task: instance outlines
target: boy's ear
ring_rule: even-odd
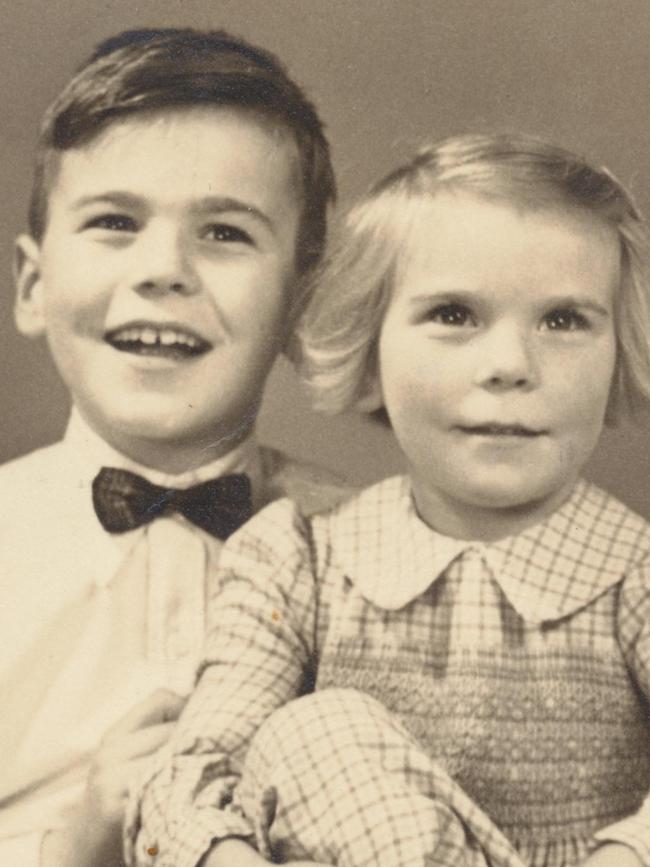
[[[29,235],[20,235],[16,241],[14,251],[13,273],[16,290],[14,313],[17,328],[24,335],[30,337],[42,336],[45,332],[45,324],[43,290],[40,268],[40,248],[36,241]]]

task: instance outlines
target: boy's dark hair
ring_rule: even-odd
[[[249,108],[283,124],[294,135],[300,156],[302,182],[303,210],[296,254],[298,269],[307,271],[320,259],[325,242],[328,205],[335,199],[335,184],[328,143],[316,111],[274,55],[222,31],[164,28],[125,31],[102,42],[80,68],[45,114],[40,132],[29,215],[29,230],[36,240],[41,241],[47,222],[48,197],[55,178],[60,152],[83,146],[115,119],[142,111],[208,104]]]

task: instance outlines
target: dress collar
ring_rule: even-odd
[[[94,431],[83,418],[77,409],[73,408],[63,440],[75,455],[80,468],[82,478],[90,483],[100,469],[105,466],[129,470],[145,478],[151,483],[165,487],[183,489],[229,473],[244,472],[248,474],[254,491],[261,485],[262,465],[259,447],[253,435],[227,454],[194,470],[178,474],[167,474],[137,463],[113,448]]]
[[[370,487],[338,509],[332,519],[334,523],[335,557],[364,597],[379,607],[389,610],[398,610],[424,592],[448,566],[470,546],[467,542],[444,536],[430,529],[418,516],[415,509],[408,479],[402,476],[395,476]]]
[[[546,520],[516,535],[489,544],[449,538],[431,529],[417,516],[408,479],[400,476],[388,479],[366,490],[336,511],[332,517],[335,543],[334,556],[364,597],[382,609],[397,610],[407,605],[429,588],[448,568],[453,561],[473,550],[479,555],[512,606],[527,623],[539,623],[564,617],[583,607],[622,579],[631,566],[650,556],[650,525],[614,498],[583,480],[578,482],[568,500]]]
[[[570,615],[587,605],[621,580],[631,568],[650,557],[650,526],[647,522],[609,494],[584,480],[578,480],[568,500],[542,523],[533,526],[516,535],[486,546],[486,559],[508,600],[525,621],[532,623],[557,620]]]

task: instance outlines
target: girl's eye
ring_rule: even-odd
[[[446,326],[461,327],[476,324],[470,308],[463,304],[451,302],[437,306],[429,311],[426,318],[430,321]]]
[[[560,308],[551,311],[544,316],[543,323],[546,329],[553,331],[572,331],[587,330],[589,327],[589,321],[582,313],[572,308]]]
[[[137,223],[132,217],[122,214],[103,214],[88,220],[85,225],[85,228],[91,229],[95,228],[119,232],[135,232],[137,229]]]
[[[251,236],[244,230],[238,227],[228,224],[223,224],[219,223],[210,225],[204,231],[203,237],[208,240],[227,243],[232,243],[253,244]]]

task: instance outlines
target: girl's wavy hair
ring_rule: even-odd
[[[315,274],[310,304],[305,308],[290,351],[311,392],[316,408],[329,413],[363,407],[376,382],[378,337],[393,288],[400,252],[408,248],[409,232],[418,212],[414,204],[444,191],[465,191],[489,200],[511,202],[515,207],[531,209],[573,209],[595,215],[616,231],[620,243],[622,278],[615,305],[617,340],[617,361],[606,421],[613,424],[621,405],[634,410],[650,399],[650,289],[648,283],[648,244],[646,226],[629,193],[607,169],[590,165],[581,157],[537,138],[520,134],[466,134],[426,147],[375,185],[349,213],[320,269]],[[384,409],[378,410],[377,419],[387,421]]]

